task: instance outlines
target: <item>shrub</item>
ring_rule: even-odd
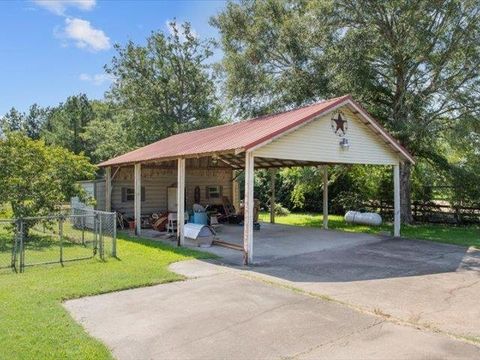
[[[0,203],[9,206],[15,218],[47,215],[58,210],[59,205],[73,196],[83,196],[84,193],[76,181],[94,177],[96,167],[90,164],[87,158],[82,155],[77,155],[61,147],[49,146],[39,140],[33,140],[20,133],[8,133],[4,139],[0,139]]]
[[[275,215],[280,216],[286,216],[290,214],[290,210],[286,208],[281,204],[280,203],[276,203],[274,209]]]

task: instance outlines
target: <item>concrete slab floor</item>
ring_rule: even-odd
[[[187,281],[154,286],[68,301],[65,306],[90,334],[104,342],[118,359],[275,359],[279,358],[314,359],[322,358],[335,359],[355,358],[360,359],[468,359],[480,357],[480,348],[445,336],[387,322],[380,318],[362,313],[341,305],[247,278],[239,271],[196,261],[174,264],[173,269],[194,274],[199,277]]]
[[[261,222],[261,230],[254,231],[254,264],[264,264],[276,259],[307,253],[335,248],[341,248],[378,242],[388,237],[365,234],[352,233],[314,228],[265,223]],[[243,252],[219,246],[199,249],[195,242],[186,238],[186,247],[202,250],[218,255],[224,264],[243,266]],[[217,230],[216,239],[243,246],[243,226],[223,224]],[[175,239],[157,231],[146,229],[142,231],[142,236],[176,246]]]

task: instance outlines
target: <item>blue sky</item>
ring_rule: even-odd
[[[108,63],[114,54],[112,45],[116,43],[123,44],[129,40],[142,44],[152,30],[168,31],[166,23],[175,17],[180,22],[189,21],[200,38],[217,37],[217,31],[208,24],[209,18],[224,7],[223,1],[115,1],[89,0],[29,0],[25,1],[0,2],[0,115],[4,114],[13,106],[25,112],[32,103],[48,106],[56,105],[70,95],[84,92],[91,98],[101,98],[109,85],[109,78],[104,74],[103,66]]]

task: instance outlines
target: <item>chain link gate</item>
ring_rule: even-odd
[[[97,256],[104,261],[108,257],[116,257],[116,213],[107,212],[85,209],[72,208],[71,214],[58,214],[50,216],[36,217],[29,217],[17,219],[0,220],[0,269],[10,269],[16,272],[23,272],[25,267],[58,263],[62,265],[67,262],[91,259]]]

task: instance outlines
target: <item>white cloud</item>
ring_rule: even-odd
[[[73,40],[76,46],[80,48],[95,51],[108,50],[111,46],[109,37],[100,29],[96,29],[91,25],[89,21],[77,18],[67,18],[65,21],[65,27],[63,32],[57,34],[59,37]]]
[[[106,83],[109,83],[113,81],[113,77],[111,75],[103,73],[97,74],[89,74],[83,73],[79,75],[79,80],[91,83],[96,86],[100,86]]]
[[[76,8],[82,10],[91,10],[96,4],[96,0],[33,0],[37,5],[44,8],[53,13],[57,15],[65,15],[66,8],[71,7]]]

